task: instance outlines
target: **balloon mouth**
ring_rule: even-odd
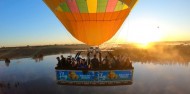
[[[127,4],[121,0],[66,0],[62,2],[56,7],[56,9],[57,11],[62,12],[78,13],[100,13],[111,12],[115,12],[125,10],[129,8]]]

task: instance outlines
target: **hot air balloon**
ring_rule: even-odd
[[[70,33],[74,37],[80,41],[88,45],[93,46],[97,46],[105,42],[114,36],[124,21],[127,17],[137,1],[138,0],[44,0],[44,1],[57,17],[60,21]],[[112,85],[132,85],[133,71],[134,69],[131,62],[128,62],[130,64],[125,64],[126,62],[121,62],[126,65],[131,65],[131,67],[127,66],[123,66],[119,67],[114,66],[110,67],[111,65],[107,66],[103,70],[99,63],[103,61],[102,56],[108,56],[110,62],[112,61],[116,63],[120,64],[111,53],[113,50],[101,50],[97,47],[88,49],[90,50],[77,50],[77,54],[73,60],[78,62],[78,58],[81,60],[78,67],[72,67],[72,68],[59,64],[60,60],[58,60],[57,68],[55,66],[56,72],[56,77],[59,84],[68,85],[99,85],[103,86]],[[85,52],[86,56],[86,60],[80,59],[80,55]],[[107,54],[103,55],[103,52],[107,52]],[[93,54],[93,60],[91,57]],[[106,64],[105,62],[101,64]],[[82,67],[79,67],[80,65],[81,64]],[[129,76],[122,76],[127,75]],[[98,59],[97,56],[95,56],[98,55]],[[103,58],[106,59],[108,58]]]
[[[138,0],[44,0],[44,1],[60,21],[70,33],[71,35],[80,41],[83,42],[88,45],[93,46],[97,46],[103,43],[113,37],[129,14],[131,10],[134,6],[137,1]]]

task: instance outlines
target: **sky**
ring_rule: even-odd
[[[69,34],[65,28],[51,11],[45,4],[42,0],[0,0],[0,47],[7,46],[14,46],[37,45],[43,45],[75,43],[81,43],[78,41]],[[139,0],[135,7],[133,9],[128,17],[123,24],[118,32],[109,42],[141,42],[162,41],[183,41],[190,40],[190,0]]]

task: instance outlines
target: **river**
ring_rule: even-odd
[[[170,62],[160,62],[162,63],[154,62],[133,62],[134,71],[133,74],[133,82],[131,85],[109,86],[73,86],[61,85],[57,84],[55,67],[57,63],[56,58],[56,57],[61,55],[50,55],[52,56],[47,56],[43,57],[43,60],[36,60],[29,58],[27,58],[11,60],[11,63],[5,63],[4,61],[0,61],[0,94],[189,94],[190,92],[190,67],[189,63],[185,63],[185,64],[181,62],[174,63]],[[68,54],[64,54],[65,57]]]

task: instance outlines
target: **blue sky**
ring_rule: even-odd
[[[13,46],[34,45],[55,44],[74,43],[78,43],[65,29],[59,21],[46,5],[44,4],[42,0],[0,0],[0,46]],[[163,41],[171,40],[169,41],[184,40],[190,40],[190,0],[140,0],[132,11],[127,20],[126,20],[116,36],[122,39],[136,41],[134,35],[143,36],[144,32],[152,28],[151,30],[157,32],[161,33],[158,40]],[[152,32],[152,35],[157,35],[157,33]],[[159,30],[155,29],[159,26]],[[146,40],[152,40],[150,38]]]

